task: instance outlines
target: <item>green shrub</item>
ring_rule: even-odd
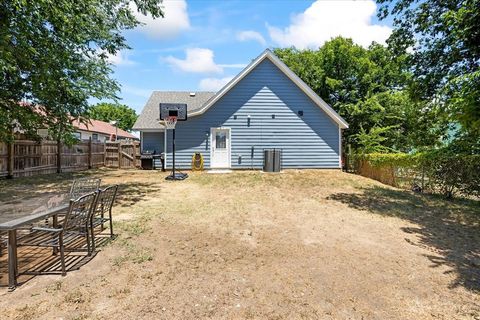
[[[452,197],[457,193],[467,196],[473,196],[480,197],[480,155],[473,155],[455,154],[446,149],[439,149],[423,154],[421,162],[425,171],[425,175],[429,177],[429,183],[432,189],[444,195],[448,198]]]
[[[358,167],[363,162],[367,162],[371,167],[378,171],[389,168],[393,175],[397,178],[401,175],[409,177],[410,187],[420,176],[422,180],[422,187],[436,193],[440,193],[450,198],[457,194],[468,196],[480,197],[480,155],[476,154],[462,154],[457,153],[451,148],[447,147],[414,154],[394,153],[383,154],[381,153],[363,154],[354,156]],[[393,182],[394,186],[398,186],[398,182]],[[396,181],[399,179],[391,179],[387,181]],[[375,174],[371,173],[372,177],[376,179]]]

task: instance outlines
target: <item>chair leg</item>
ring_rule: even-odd
[[[54,215],[52,219],[52,226],[55,228],[59,227],[58,226],[58,216],[56,215]],[[58,249],[57,247],[53,247],[53,255],[57,255],[58,253]],[[48,222],[48,219],[47,220]]]
[[[95,236],[93,224],[92,222],[90,229],[92,240],[92,251],[94,252],[96,250],[95,243]]]
[[[61,264],[62,272],[62,276],[66,276],[66,270],[65,263],[64,250],[63,237],[63,233],[60,233],[59,236],[59,245]]]
[[[91,255],[91,248],[90,243],[89,230],[87,229],[85,234],[86,236],[87,247],[87,251],[89,256]]]

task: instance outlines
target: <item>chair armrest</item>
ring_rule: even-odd
[[[51,232],[58,233],[64,230],[62,229],[64,228],[56,228],[40,227],[34,227],[30,230],[39,231]]]

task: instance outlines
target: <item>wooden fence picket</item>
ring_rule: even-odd
[[[81,141],[74,145],[68,146],[56,141],[45,140],[39,141],[21,140],[17,140],[10,144],[0,143],[0,177],[18,177],[54,173],[77,171],[105,166],[125,169],[126,168],[136,168],[140,154],[139,141],[105,142],[97,142],[90,139],[87,141]]]

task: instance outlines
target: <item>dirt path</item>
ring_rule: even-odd
[[[122,195],[115,209],[117,240],[105,246],[94,259],[66,277],[43,275],[28,281],[12,293],[0,292],[0,318],[35,319],[63,318],[68,319],[197,319],[201,318],[228,319],[244,318],[251,319],[480,319],[479,225],[478,203],[461,201],[451,203],[435,198],[412,194],[386,187],[367,179],[334,171],[290,171],[277,175],[267,175],[256,172],[241,172],[228,175],[194,174],[190,179],[180,183],[166,183],[160,173],[136,171],[101,171],[96,173],[107,183],[122,183]]]

